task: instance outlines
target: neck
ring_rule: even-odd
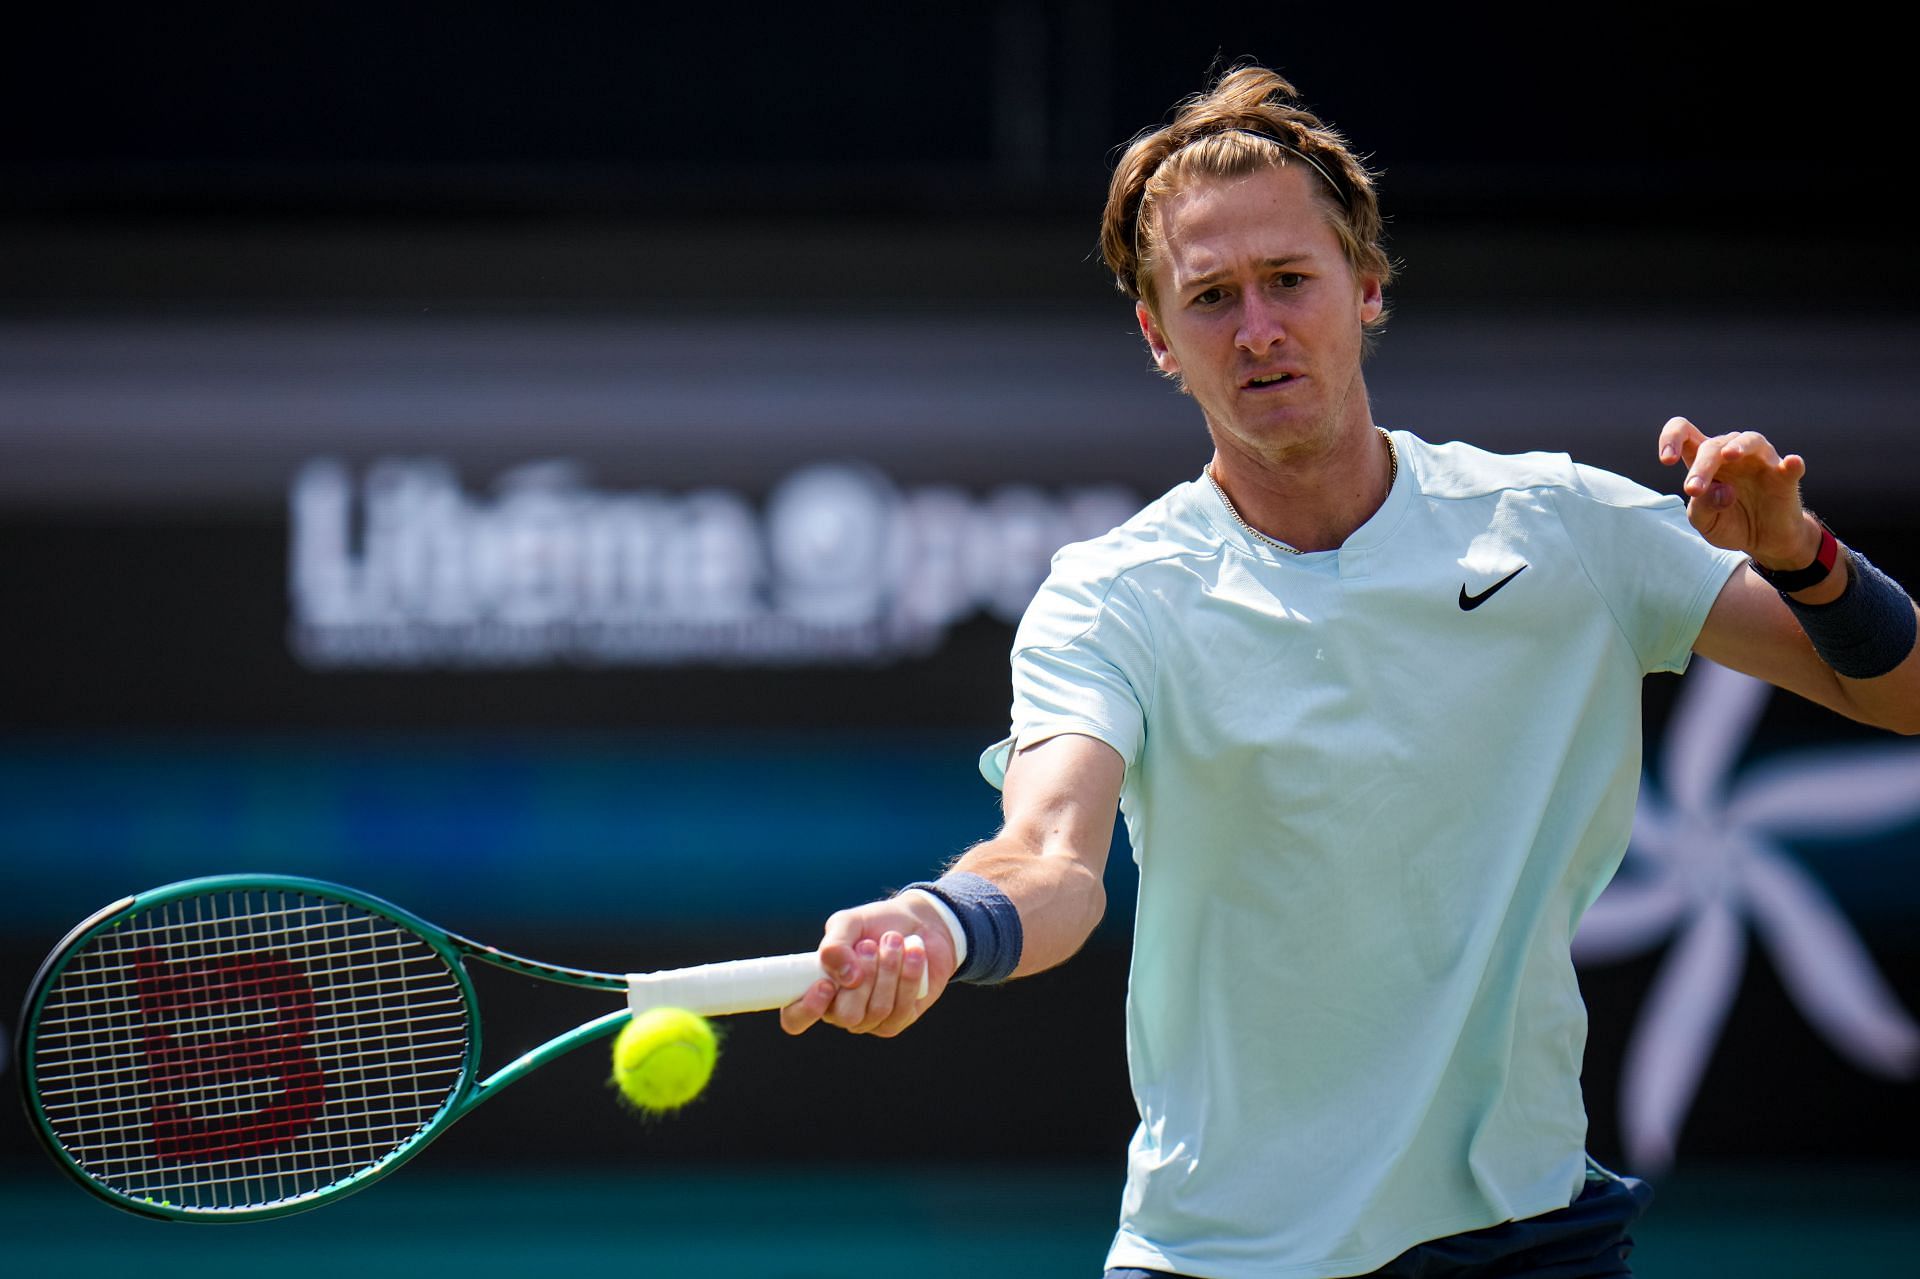
[[[1319,450],[1298,450],[1282,456],[1267,456],[1241,448],[1216,433],[1216,449],[1208,468],[1242,520],[1262,534],[1303,552],[1336,549],[1377,511],[1389,495],[1393,458],[1390,447],[1370,421],[1362,421]]]

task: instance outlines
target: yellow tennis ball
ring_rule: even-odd
[[[617,1035],[613,1049],[613,1081],[632,1104],[645,1111],[658,1112],[682,1107],[700,1094],[710,1078],[717,1056],[717,1037],[708,1020],[684,1009],[664,1007],[648,1010],[629,1021]]]

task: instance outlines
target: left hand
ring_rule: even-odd
[[[1819,526],[1802,505],[1798,485],[1807,468],[1799,454],[1780,455],[1765,436],[1746,430],[1708,437],[1684,417],[1670,418],[1659,435],[1659,458],[1664,465],[1685,464],[1689,469],[1682,486],[1689,522],[1713,545],[1744,552],[1769,569],[1797,569],[1812,562],[1820,546]]]

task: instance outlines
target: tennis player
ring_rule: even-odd
[[[1873,725],[1920,733],[1920,671],[1913,600],[1801,505],[1802,459],[1752,431],[1711,435],[1676,417],[1649,444],[1684,475],[1676,498],[1546,452],[1507,457],[1374,424],[1362,364],[1391,277],[1370,173],[1275,73],[1243,67],[1181,105],[1172,124],[1135,139],[1118,164],[1105,213],[1102,246],[1156,364],[1200,406],[1214,447],[1206,468],[1108,535],[1061,551],[1014,641],[1012,732],[983,755],[982,772],[1004,790],[1005,826],[934,881],[830,918],[818,953],[831,974],[782,1014],[794,1034],[822,1020],[859,1033],[898,1034],[955,981],[996,982],[1058,965],[1082,944],[1104,910],[1101,878],[1116,808],[1125,816],[1141,879],[1128,1004],[1129,1065],[1140,1117],[1108,1276],[1293,1279],[1327,1276],[1622,1276],[1647,1188],[1590,1162],[1579,1081],[1587,1024],[1568,949],[1576,926],[1624,856],[1640,772],[1641,681],[1700,654]]]

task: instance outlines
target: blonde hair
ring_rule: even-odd
[[[1371,173],[1351,151],[1345,137],[1300,105],[1294,86],[1270,69],[1249,65],[1227,71],[1208,90],[1178,103],[1172,123],[1136,136],[1119,159],[1112,177],[1101,228],[1101,253],[1121,292],[1157,311],[1151,275],[1161,246],[1158,210],[1166,200],[1198,179],[1241,177],[1300,159],[1315,171],[1318,200],[1356,276],[1375,276],[1384,287],[1392,278],[1392,263],[1383,246],[1383,227]],[[1367,328],[1376,332],[1386,320],[1385,309]]]

